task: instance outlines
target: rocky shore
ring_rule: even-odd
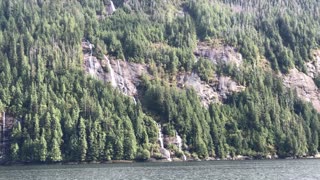
[[[235,157],[228,157],[223,159],[211,157],[209,157],[205,159],[191,158],[191,157],[184,160],[175,157],[170,160],[169,160],[165,158],[162,159],[150,158],[144,161],[134,160],[121,160],[99,161],[95,161],[75,162],[25,162],[21,162],[3,161],[5,160],[0,161],[0,165],[8,166],[25,165],[38,165],[49,164],[68,165],[89,164],[124,164],[139,163],[143,162],[154,163],[159,163],[168,162],[166,163],[175,162],[185,162],[206,161],[232,161],[253,160],[274,160],[287,159],[285,160],[294,159],[320,159],[320,154],[317,154],[313,156],[290,157],[278,157],[277,155],[271,156],[260,157],[246,156],[239,155]]]

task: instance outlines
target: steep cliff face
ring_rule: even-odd
[[[138,87],[141,80],[141,76],[144,75],[148,76],[152,79],[152,75],[150,74],[148,65],[129,62],[108,57],[104,55],[104,59],[98,59],[90,54],[90,49],[87,42],[82,43],[84,62],[84,69],[87,74],[106,83],[110,83],[113,87],[117,88],[127,95],[133,97],[138,94],[137,86]],[[220,102],[230,94],[242,91],[246,88],[240,85],[229,77],[216,75],[209,83],[201,80],[198,74],[194,72],[190,73],[179,73],[173,78],[176,80],[174,84],[181,89],[188,88],[194,88],[196,92],[199,96],[203,105],[207,108],[210,103],[215,103]],[[216,65],[234,64],[238,67],[240,67],[242,63],[242,58],[241,54],[237,53],[235,49],[229,46],[211,47],[204,43],[199,43],[197,50],[195,51],[195,55],[199,57],[202,56],[206,58]]]
[[[307,74],[301,72],[296,69],[292,69],[288,74],[283,76],[283,81],[285,86],[292,89],[296,90],[298,97],[307,102],[310,102],[319,113],[320,111],[320,90],[316,85],[313,79],[315,77],[320,74],[320,50],[316,50],[313,54],[313,60],[310,62],[306,63],[307,69]]]
[[[214,78],[211,79],[209,83],[201,80],[198,74],[194,73],[189,74],[183,74],[177,76],[178,84],[179,87],[191,87],[195,89],[199,96],[203,105],[206,107],[211,103],[215,103],[220,102],[224,99],[229,95],[245,90],[245,87],[240,85],[236,82],[230,77],[224,76],[219,76],[215,74]],[[198,60],[201,56],[202,57],[208,60],[216,66],[233,65],[239,69],[243,63],[243,59],[241,54],[237,52],[236,48],[226,45],[222,45],[221,42],[214,44],[207,42],[198,42],[197,47],[194,54]]]
[[[137,95],[137,87],[141,81],[140,77],[144,74],[151,76],[148,71],[148,66],[146,65],[128,62],[120,60],[112,59],[105,55],[103,59],[98,59],[94,56],[90,57],[89,49],[85,42],[82,45],[84,56],[83,54],[84,60],[84,66],[85,72],[89,75],[102,81],[106,83],[110,83],[114,88],[117,88],[122,91],[125,95],[133,96]]]
[[[86,42],[83,43],[84,63],[84,68],[86,73],[106,83],[111,83],[112,86],[121,90],[125,94],[133,97],[138,94],[137,86],[138,87],[141,81],[141,77],[143,74],[147,76],[152,77],[149,71],[148,65],[134,63],[113,59],[106,56],[100,60],[95,57],[90,55],[90,49]],[[209,82],[202,81],[197,73],[194,72],[190,73],[178,73],[175,78],[175,85],[181,89],[188,88],[194,88],[202,103],[206,108],[211,103],[219,103],[229,95],[245,90],[245,87],[240,85],[229,77],[215,75],[213,79]],[[306,63],[307,70],[306,74],[295,69],[292,69],[287,75],[281,75],[284,85],[289,88],[296,90],[298,97],[307,102],[311,102],[315,109],[320,112],[320,91],[313,79],[320,74],[320,50],[315,50],[313,53],[313,58],[311,62]],[[221,46],[221,45],[213,47],[206,43],[200,41],[194,53],[197,58],[203,57],[209,60],[217,66],[232,64],[239,68],[241,67],[243,62],[241,54],[237,52],[235,48],[228,46]]]
[[[197,47],[194,53],[196,57],[204,57],[210,60],[213,64],[218,65],[233,64],[237,66],[235,67],[239,67],[242,65],[243,61],[242,55],[240,53],[239,54],[235,48],[227,45],[220,45],[222,44],[214,45],[209,44],[211,43],[205,42],[198,42]]]
[[[151,76],[148,71],[148,67],[149,66],[135,63],[130,63],[125,61],[117,60],[112,60],[111,58],[110,62],[109,71],[106,75],[107,80],[110,82],[112,79],[111,71],[113,70],[114,72],[114,77],[117,83],[117,87],[124,92],[124,94],[131,96],[133,96],[137,95],[137,88],[139,85],[141,81],[141,76],[144,74],[150,76]],[[108,61],[108,59],[107,59],[103,61]]]
[[[292,89],[296,90],[298,97],[307,102],[308,102],[312,103],[315,109],[319,112],[320,112],[320,99],[319,94],[320,96],[320,91],[315,84],[312,78],[304,73],[300,72],[296,69],[292,69],[287,75],[283,77],[284,82],[283,80],[285,86]]]
[[[312,52],[313,60],[307,63],[306,62],[307,71],[307,75],[313,78],[314,78],[318,75],[320,74],[320,49],[316,50],[315,50]]]
[[[178,87],[185,88],[191,88],[195,89],[196,93],[198,94],[203,105],[207,108],[210,103],[216,103],[220,102],[224,99],[230,94],[242,91],[246,88],[245,87],[240,85],[229,77],[223,76],[217,77],[219,76],[215,76],[214,80],[210,83],[201,80],[199,76],[195,73],[186,73],[177,76],[177,83]]]

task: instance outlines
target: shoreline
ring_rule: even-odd
[[[172,161],[169,161],[165,159],[157,159],[151,158],[145,161],[129,160],[121,160],[101,161],[89,161],[79,162],[75,161],[61,162],[18,162],[6,161],[0,162],[0,167],[3,166],[18,166],[39,165],[76,165],[89,164],[87,165],[94,164],[123,164],[144,163],[174,163],[193,162],[197,162],[218,161],[256,161],[263,160],[261,161],[268,160],[288,160],[309,159],[320,159],[320,157],[313,156],[310,156],[306,157],[295,157],[275,158],[270,158],[272,159],[266,158],[255,158],[251,157],[240,159],[217,159],[213,158],[203,159],[190,159],[185,161],[176,159]]]

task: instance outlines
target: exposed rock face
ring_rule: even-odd
[[[175,134],[175,136],[171,137],[166,135],[163,139],[163,143],[167,145],[167,147],[171,145],[172,145],[176,146],[181,153],[182,153],[181,157],[177,158],[178,157],[173,158],[169,158],[176,161],[182,160],[185,161],[187,160],[187,158],[184,153],[182,147],[188,147],[185,145],[183,145],[183,141],[181,137],[179,135],[177,131]],[[160,151],[163,155],[163,156],[167,158],[167,156],[164,156],[163,152],[164,152],[166,151],[163,151],[167,149],[161,150],[162,149],[161,147]],[[177,156],[173,153],[175,152],[171,152],[172,155],[175,156]],[[169,153],[170,155],[170,151],[168,151]],[[182,159],[179,159],[180,158]]]
[[[239,85],[229,77],[225,77],[225,76],[218,77],[216,76],[214,80],[209,84],[204,81],[202,81],[198,75],[194,73],[190,73],[192,74],[181,74],[177,76],[177,79],[178,87],[184,88],[185,87],[191,87],[195,89],[201,100],[202,104],[206,107],[211,103],[215,103],[219,102],[224,99],[229,95],[233,93],[242,91],[246,88],[243,86]]]
[[[238,155],[232,159],[237,160],[248,160],[253,159],[251,157],[247,156]]]
[[[161,127],[161,124],[158,124],[158,138],[160,145],[160,153],[162,154],[163,158],[167,159],[168,161],[172,161],[170,151],[165,148],[164,147],[164,139]]]
[[[246,88],[238,84],[229,77],[222,76],[218,78],[217,74],[214,79],[209,83],[202,81],[198,75],[194,73],[189,74],[181,74],[177,76],[178,86],[181,87],[192,87],[195,89],[199,96],[203,105],[207,107],[211,102],[218,102],[224,99],[229,95],[233,93],[242,91]],[[214,64],[218,66],[226,65],[228,64],[232,64],[239,68],[243,64],[242,54],[238,53],[236,49],[230,46],[226,46],[218,45],[213,46],[206,42],[199,42],[196,49],[194,53],[197,58],[202,57],[210,60]]]
[[[320,50],[315,50],[312,52],[313,56],[313,60],[310,62],[306,63],[307,70],[307,74],[306,74],[295,69],[290,70],[289,74],[283,76],[284,85],[292,89],[295,89],[297,93],[298,97],[307,102],[310,102],[317,111],[320,112],[320,90],[316,85],[313,79],[314,78],[319,75],[320,75]]]
[[[236,92],[240,92],[244,90],[246,88],[243,86],[239,85],[229,77],[221,76],[219,79],[219,87],[218,89],[220,93],[220,97],[221,96],[224,98],[226,98],[228,94],[230,94]]]
[[[319,112],[320,112],[320,98],[319,93],[320,95],[320,90],[319,90],[311,77],[301,72],[300,72],[296,69],[291,69],[289,73],[283,77],[283,81],[285,86],[292,89],[295,89],[299,98],[308,102],[311,102],[315,109]]]
[[[93,56],[91,58],[89,53],[85,53],[84,56],[84,67],[86,72],[92,76],[99,79],[104,81],[104,72],[102,68],[101,64],[97,58]]]
[[[133,63],[129,63],[125,61],[120,61],[111,60],[111,65],[115,71],[115,75],[116,79],[118,79],[119,82],[119,79],[123,78],[124,84],[127,89],[127,95],[132,96],[136,95],[137,93],[137,87],[141,81],[140,77],[144,74],[149,75],[150,75],[148,71],[148,67],[145,65]]]
[[[197,57],[203,57],[207,58],[213,62],[213,63],[218,65],[231,64],[235,64],[239,68],[243,61],[242,55],[236,51],[236,49],[230,46],[214,46],[216,47],[211,46],[207,43],[203,42],[199,42],[196,50],[194,53]]]
[[[200,98],[202,103],[206,106],[207,106],[211,103],[209,102],[218,102],[219,100],[219,95],[216,88],[214,86],[210,85],[203,81],[202,82],[200,78],[197,74],[193,73],[190,73],[192,74],[182,74],[177,76],[177,81],[178,87],[185,88],[185,87],[194,88]]]
[[[141,81],[140,77],[143,74],[148,74],[148,66],[146,65],[131,63],[125,61],[110,59],[106,56],[104,56],[104,59],[100,60],[93,56],[91,59],[92,63],[90,63],[90,54],[87,46],[84,42],[82,46],[83,47],[84,59],[84,66],[85,72],[93,77],[98,79],[106,83],[111,83],[112,87],[118,88],[127,95],[131,96],[135,96],[137,93],[137,87]]]
[[[164,158],[168,160],[168,161],[172,161],[170,151],[164,148],[160,148],[160,152]]]
[[[320,50],[316,50],[312,52],[313,56],[313,60],[310,62],[306,63],[308,77],[309,76],[313,78],[314,78],[318,75],[320,74]]]
[[[104,55],[104,59],[100,60],[93,56],[91,56],[90,48],[87,42],[83,42],[82,45],[84,56],[84,68],[86,73],[106,83],[111,83],[112,86],[121,90],[125,94],[129,96],[134,96],[138,94],[137,89],[141,80],[140,78],[143,74],[151,77],[151,76],[148,70],[150,68],[146,65],[128,62],[120,60],[111,59]],[[211,103],[215,103],[222,100],[232,93],[243,91],[245,87],[239,85],[229,77],[217,76],[209,83],[202,81],[196,73],[181,73],[176,76],[176,86],[182,88],[194,88],[201,100],[202,104],[206,107]],[[201,46],[199,51],[205,55],[207,55],[213,63],[234,63],[238,66],[240,66],[242,62],[242,58],[240,54],[236,53],[234,49],[230,47],[223,47],[225,52],[223,53],[221,49],[210,49],[205,50],[205,46]]]
[[[108,15],[112,15],[116,10],[116,9],[114,5],[113,1],[110,1],[110,3],[107,7],[107,11]]]

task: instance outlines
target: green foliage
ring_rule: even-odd
[[[178,132],[194,158],[204,158],[211,156],[225,158],[229,155],[265,155],[269,153],[276,153],[283,157],[317,153],[319,149],[320,118],[318,113],[309,105],[298,100],[295,93],[285,88],[277,76],[258,67],[260,57],[265,57],[275,72],[287,73],[291,68],[295,67],[302,71],[306,70],[304,62],[310,59],[310,50],[319,47],[320,39],[317,31],[320,27],[319,1],[311,0],[307,3],[295,0],[291,3],[272,1],[223,0],[151,1],[133,1],[113,0],[118,10],[108,17],[106,7],[110,1],[91,0],[71,0],[58,3],[52,0],[46,1],[31,1],[14,0],[0,2],[0,110],[8,112],[18,119],[11,132],[9,157],[14,161],[52,162],[67,161],[89,161],[119,159],[131,159],[146,160],[157,145],[158,134],[157,123],[161,123],[165,134],[171,136]],[[140,85],[139,97],[141,101],[134,105],[131,99],[113,88],[85,75],[83,71],[83,59],[81,45],[83,38],[100,47],[93,53],[100,58],[107,51],[109,55],[132,62],[149,64],[154,80],[144,78]],[[245,91],[230,96],[221,104],[212,104],[207,108],[203,107],[195,91],[191,89],[183,90],[171,87],[165,79],[185,72],[196,73],[205,81],[209,82],[217,74],[226,74],[246,87]],[[243,67],[238,69],[232,66],[217,67],[201,56],[197,62],[194,53],[198,40],[217,40],[237,48],[244,58]],[[315,77],[315,82],[319,87],[319,77]],[[160,158],[160,154],[155,153],[151,155]]]
[[[53,140],[52,149],[50,155],[50,160],[54,162],[57,162],[62,160],[61,151],[58,143],[55,139]]]
[[[213,38],[223,38],[230,44],[238,46],[241,53],[250,63],[254,62],[259,54],[264,55],[271,63],[273,69],[277,71],[279,70],[285,73],[294,66],[301,70],[305,70],[303,61],[310,59],[309,51],[313,48],[319,47],[320,40],[316,30],[320,27],[319,16],[316,15],[319,8],[319,1],[309,1],[307,6],[304,2],[296,1],[289,5],[286,3],[281,3],[277,1],[260,1],[249,3],[244,0],[218,0],[214,1],[200,0],[202,1],[189,0],[186,4],[188,11],[196,23],[197,34],[200,39]]]
[[[11,160],[15,161],[19,160],[19,147],[17,143],[12,143],[11,146],[10,150],[11,154]]]
[[[140,148],[138,148],[136,156],[136,160],[140,161],[144,161],[150,158],[150,152],[148,150]]]
[[[215,69],[212,63],[208,60],[201,58],[200,58],[196,64],[195,67],[195,71],[197,72],[201,79],[202,80],[207,82],[214,77],[214,69]]]
[[[81,161],[85,161],[86,160],[86,156],[88,147],[87,142],[86,127],[84,121],[84,119],[82,118],[80,118],[79,123],[79,139],[80,155],[80,159]]]
[[[44,137],[45,136],[41,136],[39,146],[39,157],[40,161],[44,162],[45,160],[46,162],[47,154],[47,143]]]

